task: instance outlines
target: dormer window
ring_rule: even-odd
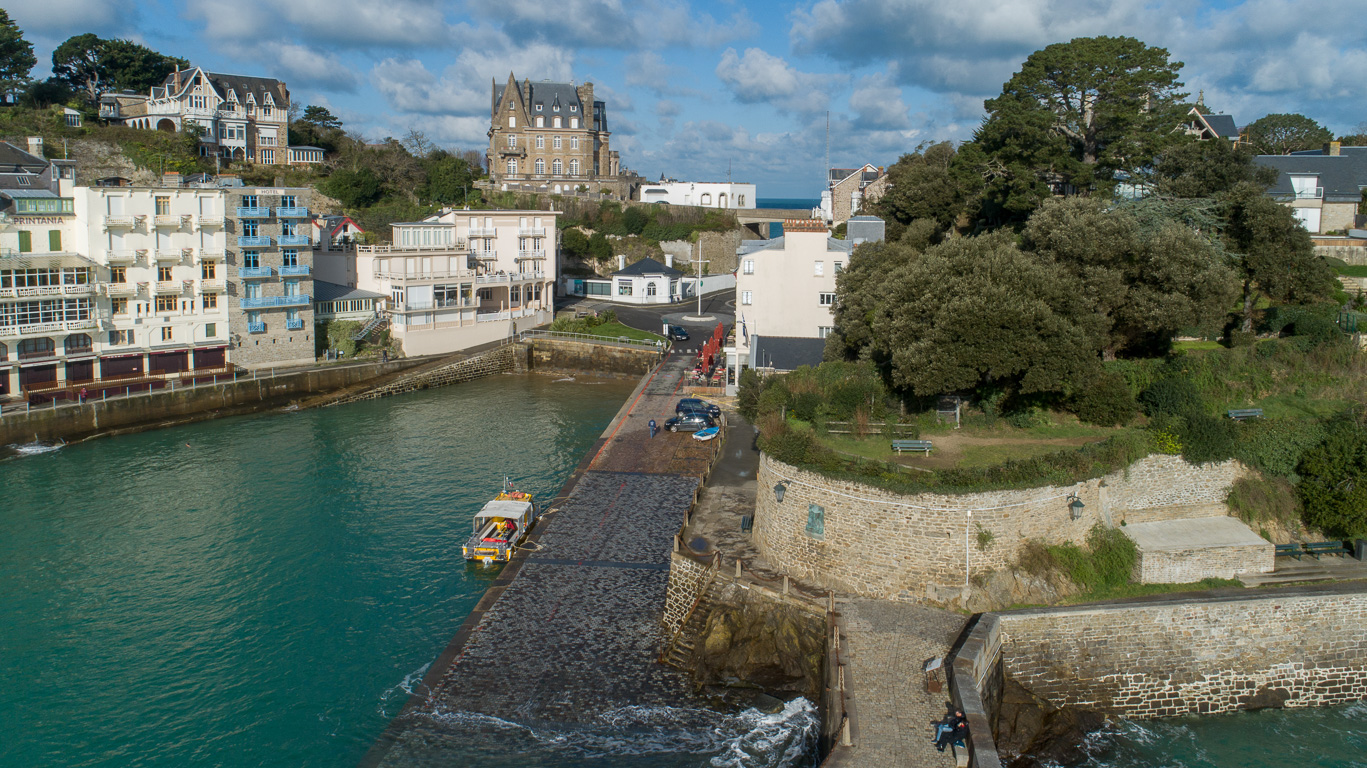
[[[577,110],[577,106],[572,105],[571,107],[570,105],[570,111],[572,112],[576,112]]]
[[[541,104],[536,104],[535,106],[535,110],[539,112],[543,110],[543,105]]]

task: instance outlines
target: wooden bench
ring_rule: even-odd
[[[932,442],[925,440],[892,440],[891,446],[899,456],[903,451],[922,451],[928,456],[932,449]]]
[[[1237,421],[1241,421],[1253,418],[1263,418],[1263,410],[1259,408],[1253,408],[1249,409],[1228,409],[1227,416],[1232,419]]]
[[[1274,557],[1289,556],[1299,560],[1303,552],[1299,543],[1291,543],[1287,544],[1279,544],[1275,545]]]
[[[1304,553],[1318,560],[1320,555],[1349,555],[1353,554],[1353,550],[1345,546],[1343,541],[1330,541],[1328,542],[1308,542],[1303,545]]]

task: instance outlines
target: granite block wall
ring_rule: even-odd
[[[1153,510],[1222,507],[1230,484],[1246,470],[1235,461],[1196,467],[1175,456],[1153,455],[1108,476],[1070,486],[951,495],[923,494],[904,496],[855,482],[833,479],[779,462],[766,455],[761,458],[753,540],[762,555],[776,567],[800,579],[828,588],[863,596],[906,600],[943,599],[944,591],[962,588],[968,576],[1010,566],[1027,540],[1082,543],[1093,524],[1119,525],[1130,509]],[[1075,493],[1085,504],[1080,518],[1073,520],[1067,497]],[[772,489],[785,482],[785,498],[779,503]],[[990,533],[990,541],[980,545],[980,532]]]
[[[1233,579],[1242,573],[1264,573],[1273,571],[1275,552],[1272,542],[1244,546],[1194,547],[1182,549],[1149,551],[1141,549],[1135,568],[1134,579],[1140,583],[1190,583],[1209,578]]]
[[[661,620],[661,637],[667,642],[677,633],[687,620],[689,613],[696,602],[706,591],[715,572],[709,564],[702,563],[678,552],[673,552],[671,558],[665,604]]]

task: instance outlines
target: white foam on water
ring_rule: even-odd
[[[575,381],[574,377],[566,377],[553,380],[552,383],[567,382],[571,382]]]
[[[65,447],[65,443],[47,444],[36,442],[21,445],[15,444],[8,446],[11,449],[18,455],[22,456],[37,455],[53,452]]]
[[[428,662],[417,669],[406,674],[398,684],[387,689],[381,694],[378,708],[381,714],[384,714],[384,709],[387,702],[401,690],[405,696],[412,696],[415,687],[421,682],[432,663]]]

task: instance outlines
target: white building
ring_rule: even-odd
[[[452,352],[509,337],[517,332],[550,322],[553,318],[554,288],[557,270],[556,211],[493,211],[447,210],[421,221],[393,224],[393,246],[358,246],[356,253],[356,287],[387,296],[391,331],[408,355]]]
[[[801,365],[817,365],[822,359],[826,337],[833,329],[837,277],[849,262],[854,247],[861,242],[882,240],[883,222],[875,217],[854,217],[849,223],[849,240],[833,239],[821,220],[785,220],[783,237],[765,241],[743,243],[737,254],[740,267],[736,279],[736,322],[733,346],[727,346],[728,390],[733,392],[741,370],[747,367],[785,372]]]
[[[747,183],[717,182],[688,182],[665,181],[654,183],[642,184],[638,197],[641,202],[726,209],[754,209],[756,205],[756,185]]]

